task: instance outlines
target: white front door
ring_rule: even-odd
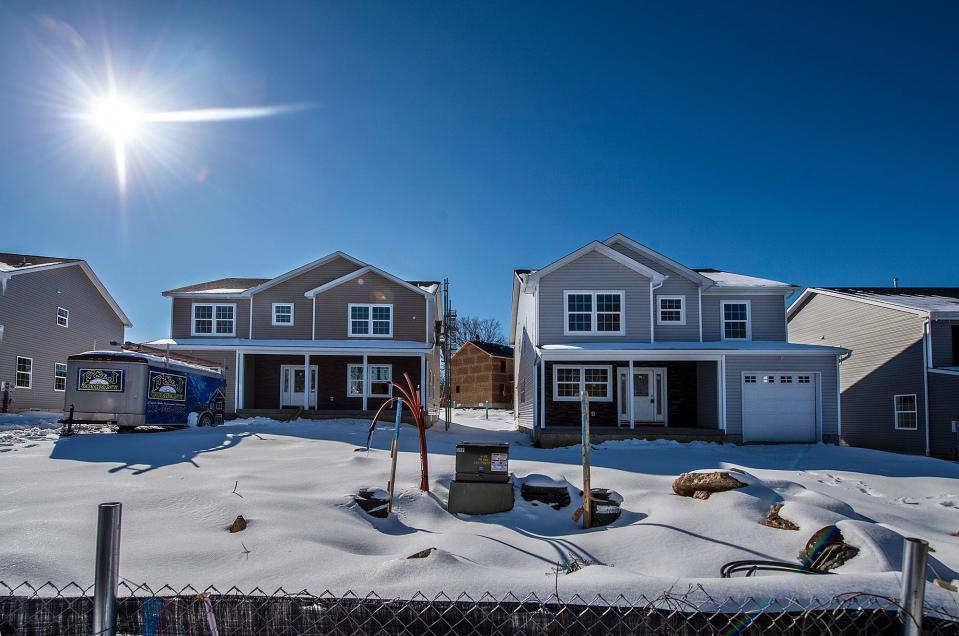
[[[306,388],[306,377],[303,365],[281,365],[280,374],[280,407],[303,407]],[[317,371],[317,365],[310,365],[310,407],[316,408]]]
[[[653,422],[665,422],[665,369],[657,368],[633,368],[633,379],[632,404],[634,422],[648,423]],[[628,380],[629,372],[628,368],[619,368],[619,409],[620,421],[629,422],[629,400],[625,398],[629,395]]]

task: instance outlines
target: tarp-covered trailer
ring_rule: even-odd
[[[222,423],[225,403],[225,379],[219,369],[159,355],[128,351],[92,351],[67,357],[67,384],[64,403],[65,424],[110,423],[123,427],[154,426],[172,427],[217,425]]]

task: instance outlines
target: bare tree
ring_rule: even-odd
[[[470,340],[479,340],[499,344],[507,344],[500,321],[493,318],[481,318],[474,316],[463,316],[456,319],[455,332],[452,336],[453,349],[457,350],[466,342]]]

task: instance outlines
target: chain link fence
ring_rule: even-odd
[[[865,593],[851,593],[823,599],[713,598],[700,588],[683,595],[665,594],[655,598],[554,597],[521,596],[415,595],[408,599],[383,598],[375,594],[338,596],[328,592],[315,596],[306,592],[229,590],[135,586],[121,583],[117,602],[116,633],[149,636],[236,636],[358,634],[395,635],[508,635],[670,634],[685,635],[728,634],[901,634],[904,615],[896,599]],[[0,583],[0,636],[88,636],[93,630],[93,587]],[[920,633],[959,635],[959,609],[925,606]]]

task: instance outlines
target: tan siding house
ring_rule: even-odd
[[[86,262],[82,260],[0,253],[0,400],[3,393],[3,384],[9,384],[7,410],[38,409],[56,411],[64,410],[64,390],[67,382],[65,365],[68,356],[92,350],[118,349],[110,342],[123,342],[124,329],[132,324]]]
[[[309,414],[365,413],[377,408],[392,395],[391,382],[403,382],[407,375],[433,410],[439,405],[439,350],[434,341],[438,307],[442,307],[438,282],[406,281],[339,251],[274,278],[225,278],[164,291],[172,304],[171,338],[147,343],[152,346],[179,351],[221,365],[227,378],[227,411],[244,414],[283,409],[303,409]]]

